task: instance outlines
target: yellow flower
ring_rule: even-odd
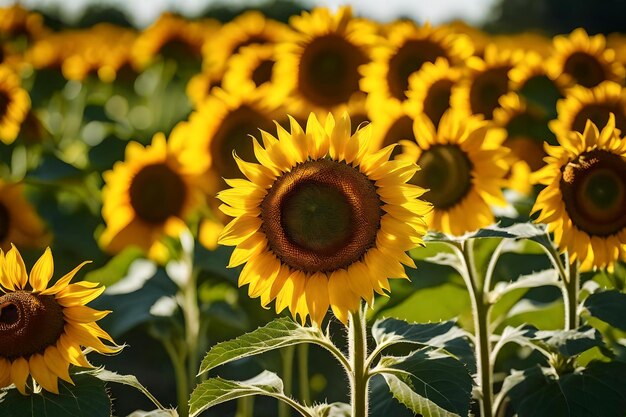
[[[0,180],[0,250],[9,250],[11,242],[23,247],[36,248],[44,246],[49,241],[45,226],[30,203],[25,198],[23,185],[18,183],[6,183]]]
[[[21,88],[21,83],[19,77],[11,70],[7,66],[0,65],[0,141],[9,144],[15,140],[20,130],[21,125],[25,118],[30,108],[31,103],[29,95],[25,90]]]
[[[372,144],[374,149],[380,149],[392,145],[397,144],[402,140],[406,140],[415,141],[413,126],[416,115],[415,106],[411,106],[390,100],[387,104],[385,112],[376,112],[371,109],[367,112],[371,115],[373,125],[372,130]],[[394,157],[402,151],[398,145],[392,152],[391,156]]]
[[[430,210],[429,204],[417,199],[426,190],[406,183],[419,168],[413,163],[404,161],[388,161],[392,146],[374,153],[369,150],[370,130],[369,125],[350,136],[351,124],[347,113],[337,121],[330,115],[323,127],[311,113],[305,131],[292,118],[290,132],[277,125],[278,139],[267,132],[261,132],[263,147],[255,138],[253,142],[256,159],[260,164],[245,161],[235,156],[238,165],[247,179],[226,180],[231,187],[219,193],[218,198],[224,202],[220,209],[234,218],[224,229],[220,237],[220,244],[236,246],[230,259],[229,268],[246,263],[239,278],[239,286],[248,285],[249,297],[260,297],[262,306],[267,307],[275,298],[277,313],[287,308],[304,323],[310,314],[313,323],[321,324],[330,305],[336,317],[345,324],[348,319],[348,313],[357,309],[362,298],[371,304],[375,293],[383,294],[390,290],[388,278],[407,278],[402,264],[414,267],[414,262],[405,252],[421,244],[426,225],[422,217]]]
[[[112,169],[103,174],[105,184],[102,191],[103,204],[102,215],[107,226],[100,237],[100,244],[109,252],[116,253],[129,246],[134,245],[146,251],[149,257],[161,261],[166,259],[167,251],[161,240],[164,235],[177,237],[186,228],[185,221],[187,216],[201,201],[202,197],[197,182],[200,176],[206,169],[208,162],[203,154],[195,154],[181,146],[181,142],[175,139],[178,135],[182,135],[186,126],[182,123],[170,134],[170,142],[166,143],[165,135],[159,133],[154,136],[151,145],[145,147],[135,142],[131,142],[126,146],[125,160],[117,162]]]
[[[473,46],[469,38],[465,35],[455,33],[445,27],[433,27],[427,23],[420,27],[410,21],[400,21],[393,24],[388,30],[385,37],[386,42],[379,42],[372,50],[372,62],[362,68],[363,78],[361,82],[361,89],[373,96],[375,102],[380,103],[389,100],[405,101],[407,97],[406,93],[409,86],[409,76],[420,70],[425,63],[434,63],[437,59],[442,58],[454,66],[462,66],[467,58],[473,54]],[[383,105],[376,111],[384,111]]]
[[[271,44],[263,45],[252,45],[241,48],[240,52],[232,56],[228,61],[227,68],[222,81],[223,88],[228,91],[251,91],[257,89],[261,89],[264,95],[272,95],[272,79],[273,69],[276,62],[275,51],[275,45]]]
[[[359,93],[359,82],[361,77],[358,68],[369,61],[369,45],[377,38],[376,29],[373,23],[353,18],[350,7],[341,7],[335,15],[325,8],[317,8],[309,13],[305,12],[299,16],[292,16],[289,23],[296,30],[288,40],[277,46],[277,63],[275,69],[275,76],[278,81],[274,99],[278,102],[291,101],[287,105],[291,111],[299,115],[306,114],[312,111],[320,113],[340,110],[343,105],[347,104],[355,93]]]
[[[524,52],[520,50],[500,50],[494,45],[488,45],[485,50],[484,59],[474,56],[467,60],[466,74],[453,90],[451,101],[451,106],[472,114],[481,114],[487,119],[492,119],[494,109],[498,107],[498,99],[509,91],[509,80],[508,73],[514,66],[524,58]]]
[[[58,378],[73,384],[69,371],[70,364],[82,367],[92,367],[85,357],[81,347],[89,348],[101,353],[116,353],[121,349],[104,330],[95,323],[111,311],[99,311],[85,306],[105,290],[96,283],[88,282],[69,283],[82,266],[89,262],[84,262],[58,280],[54,285],[48,287],[54,268],[52,255],[49,247],[35,264],[28,275],[23,261],[18,249],[14,247],[5,254],[0,250],[0,387],[6,387],[12,384],[25,396],[33,389],[29,376],[40,386],[47,391],[58,394]],[[102,340],[110,342],[113,346],[105,344]]]
[[[535,222],[547,223],[549,231],[554,232],[554,239],[561,251],[567,250],[571,261],[580,260],[582,269],[586,270],[595,267],[611,266],[617,259],[626,259],[626,165],[626,140],[620,137],[615,127],[615,118],[611,116],[606,126],[601,131],[589,120],[582,134],[577,132],[557,136],[560,146],[546,145],[547,158],[545,167],[537,173],[538,182],[547,186],[539,193],[532,212],[542,211]]]
[[[416,113],[422,113],[426,114],[436,127],[442,116],[450,107],[450,100],[452,89],[460,79],[461,75],[461,70],[450,66],[447,60],[440,58],[433,63],[428,62],[424,64],[420,70],[409,77],[408,104],[409,108],[414,108]]]
[[[39,38],[47,34],[48,32],[44,25],[43,18],[39,13],[30,12],[19,4],[14,4],[12,7],[0,8],[0,37],[7,37],[12,38],[21,35],[25,35],[30,39]]]
[[[186,88],[186,94],[195,109],[199,108],[204,100],[209,96],[213,87],[218,86],[221,82],[221,75],[214,71],[204,70],[203,71],[191,77],[188,82]]]
[[[403,153],[397,158],[417,163],[421,168],[410,182],[430,190],[423,198],[432,203],[434,208],[428,219],[429,228],[435,230],[456,235],[460,235],[490,225],[495,221],[490,205],[507,205],[500,188],[505,185],[504,177],[509,169],[506,162],[507,149],[501,146],[506,137],[506,132],[477,116],[469,116],[451,109],[443,115],[437,130],[425,114],[417,116],[414,125],[416,142],[402,141]]]
[[[624,66],[615,59],[615,51],[606,47],[606,38],[601,34],[589,37],[584,29],[578,28],[567,36],[563,35],[557,36],[553,39],[554,52],[551,58],[547,63],[549,73],[553,79],[559,78],[562,85],[571,86],[577,84],[589,88],[596,86],[606,80],[623,83],[625,72]]]
[[[582,133],[589,119],[597,126],[605,126],[609,118],[609,114],[614,113],[616,127],[626,133],[626,90],[620,85],[614,82],[606,81],[591,89],[580,86],[575,86],[567,90],[567,96],[557,102],[557,119],[550,121],[549,126],[556,136],[565,136],[571,131]]]

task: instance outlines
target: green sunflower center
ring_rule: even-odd
[[[166,164],[156,164],[145,166],[133,177],[130,188],[130,203],[138,217],[142,220],[149,223],[156,224],[163,223],[171,216],[180,216],[182,211],[187,194],[187,188],[181,176]]]
[[[584,52],[575,52],[569,56],[565,62],[563,71],[571,76],[576,82],[576,83],[588,88],[594,87],[606,79],[604,69],[600,62],[595,57]]]
[[[272,76],[272,72],[275,62],[274,60],[267,59],[261,61],[258,66],[254,69],[251,77],[253,81],[257,87],[265,83],[270,81]]]
[[[425,199],[433,204],[436,209],[444,210],[452,207],[461,202],[471,189],[472,171],[472,164],[465,152],[455,145],[435,145],[423,153],[417,163],[422,169],[411,179],[412,183],[431,190],[425,195]]]
[[[0,297],[0,357],[11,360],[21,357],[27,358],[32,354],[44,352],[45,348],[56,343],[63,332],[65,323],[63,309],[52,295],[37,295],[24,291],[8,292]]]
[[[244,160],[255,160],[252,140],[249,135],[258,135],[260,129],[268,131],[273,127],[273,121],[258,111],[246,105],[243,105],[228,113],[221,123],[220,126],[210,144],[210,151],[213,156],[213,166],[218,175],[222,178],[242,178],[242,175],[232,155],[233,151]]]
[[[360,75],[357,68],[367,62],[366,56],[360,48],[339,35],[335,34],[329,34],[315,39],[305,47],[301,57],[298,72],[298,87],[303,96],[314,104],[325,107],[329,107],[348,102],[353,93],[359,90]]]
[[[387,75],[387,82],[392,96],[402,101],[406,99],[406,92],[408,88],[408,80],[410,75],[420,69],[425,62],[433,62],[440,57],[448,57],[445,49],[435,41],[426,39],[420,40],[410,40],[406,42],[400,47],[389,61],[389,67]]]
[[[498,99],[508,91],[508,81],[509,83],[508,73],[511,68],[510,66],[503,66],[488,69],[484,72],[477,75],[470,88],[470,93],[469,100],[472,113],[477,114],[483,114],[487,120],[492,118],[494,109],[499,106]]]
[[[283,174],[274,184],[261,204],[262,226],[272,252],[284,263],[295,269],[311,273],[321,271],[326,272],[344,268],[357,261],[374,245],[382,214],[381,203],[373,183],[357,169],[345,164],[330,160],[319,160],[305,162],[296,166],[292,171]]]
[[[423,103],[424,113],[428,116],[435,126],[438,126],[441,118],[445,112],[450,106],[450,99],[453,82],[448,79],[443,79],[433,83],[433,84],[428,91]]]
[[[617,103],[605,102],[607,103],[597,103],[585,105],[576,115],[572,123],[572,130],[583,133],[587,120],[592,121],[600,130],[608,123],[610,112],[615,115],[616,128],[621,129],[626,128],[626,111],[625,106]]]
[[[10,228],[10,215],[8,210],[5,205],[0,202],[0,247],[4,241],[8,236]]]
[[[567,164],[563,169],[562,178],[560,186],[566,210],[575,226],[579,229],[593,236],[609,236],[619,232],[626,227],[626,161],[619,156],[604,150],[596,150],[579,155],[578,159]]]

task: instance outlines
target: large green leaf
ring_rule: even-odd
[[[283,394],[283,381],[275,374],[269,371],[265,371],[255,377],[246,381],[232,381],[223,379],[218,377],[208,379],[197,386],[193,392],[190,399],[190,412],[191,416],[195,416],[209,408],[227,401],[243,397],[255,395],[263,395],[275,397],[281,397]]]
[[[382,373],[394,397],[412,411],[425,417],[434,416],[440,417],[467,416],[468,412],[472,388],[472,378],[467,369],[460,361],[442,352],[429,349],[422,349],[404,357],[383,357],[379,365],[382,369]]]
[[[234,339],[218,343],[209,350],[202,362],[200,373],[206,372],[222,364],[288,346],[304,343],[324,343],[328,341],[319,329],[312,327],[303,327],[288,317],[284,317],[275,320],[264,326]]]
[[[585,326],[575,330],[541,331],[536,332],[533,338],[534,341],[546,346],[553,350],[567,357],[576,356],[592,348],[597,347],[601,348],[604,347],[604,343],[598,330],[588,326]]]
[[[626,364],[619,362],[607,362],[592,361],[589,366],[558,377],[551,369],[535,367],[522,372],[515,372],[504,382],[514,411],[521,417],[623,417],[626,413]]]
[[[103,381],[88,373],[81,372],[72,376],[75,386],[59,380],[59,395],[53,394],[45,391],[27,396],[23,396],[15,389],[5,390],[6,395],[0,398],[0,416],[6,417],[109,417],[111,413],[111,402]]]
[[[418,323],[409,323],[403,320],[392,318],[384,318],[386,319],[377,320],[372,327],[372,335],[377,345],[397,343],[411,343],[427,345],[431,339],[449,333],[454,327],[454,320],[436,323],[416,324]]]
[[[626,294],[620,292],[615,290],[611,290],[592,294],[585,300],[584,305],[591,315],[621,330],[626,331]]]

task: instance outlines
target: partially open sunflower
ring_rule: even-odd
[[[263,94],[272,94],[272,87],[271,83],[273,70],[276,61],[274,44],[267,44],[265,45],[251,45],[243,48],[229,59],[226,71],[223,78],[222,85],[226,90],[234,91],[238,90],[245,91],[249,91],[257,89],[263,90]]]
[[[20,183],[6,183],[0,179],[0,250],[9,250],[12,243],[25,247],[32,248],[43,247],[49,239],[45,226],[33,207],[26,199],[24,193],[24,185]]]
[[[567,250],[571,261],[580,260],[582,270],[598,267],[610,266],[619,259],[626,259],[626,142],[615,129],[615,118],[611,115],[607,124],[601,131],[589,120],[582,134],[577,132],[557,136],[560,146],[546,145],[546,165],[536,176],[538,182],[547,186],[539,193],[532,212],[542,211],[535,221],[547,224],[550,231],[554,233],[554,241],[562,251]]]
[[[392,146],[373,153],[368,150],[369,125],[350,136],[351,124],[347,114],[336,120],[330,115],[323,127],[312,113],[305,131],[292,118],[290,131],[277,127],[278,139],[267,132],[261,132],[263,146],[254,138],[255,155],[260,164],[245,161],[235,156],[238,165],[247,179],[226,180],[232,188],[219,192],[218,198],[224,202],[220,209],[234,218],[224,229],[220,238],[220,244],[236,246],[230,259],[229,268],[246,263],[239,278],[239,286],[249,285],[248,292],[251,297],[260,297],[264,307],[275,299],[277,312],[287,308],[304,323],[309,315],[314,323],[321,324],[330,305],[336,317],[347,324],[348,313],[358,308],[361,298],[372,304],[375,292],[381,294],[390,290],[388,278],[407,277],[402,264],[414,267],[414,262],[405,252],[421,244],[426,227],[423,217],[430,209],[429,204],[418,199],[426,190],[406,183],[419,168],[413,163],[405,161],[388,161]]]
[[[426,217],[430,229],[456,235],[460,235],[494,223],[494,216],[490,205],[507,205],[500,188],[505,185],[505,176],[508,170],[506,159],[508,150],[501,146],[506,137],[506,132],[477,116],[468,116],[455,110],[449,110],[443,115],[437,129],[426,115],[422,114],[416,117],[414,124],[416,142],[402,141],[403,153],[397,158],[417,163],[421,168],[409,182],[430,190],[423,198],[432,203],[434,210]]]
[[[20,78],[10,69],[6,66],[0,65],[0,141],[9,144],[15,141],[20,130],[21,125],[25,118],[30,108],[31,102],[28,94],[21,86]]]
[[[97,311],[85,305],[100,295],[105,290],[96,283],[84,282],[69,283],[86,262],[81,264],[58,280],[53,286],[48,286],[53,274],[53,258],[49,247],[35,264],[28,275],[19,251],[13,246],[6,254],[0,252],[0,389],[13,384],[25,396],[35,388],[29,376],[43,389],[58,394],[58,379],[73,383],[68,369],[70,364],[82,367],[92,367],[85,357],[81,347],[90,348],[101,353],[114,353],[120,350],[111,337],[95,323],[111,311]],[[106,345],[102,340],[112,343]]]

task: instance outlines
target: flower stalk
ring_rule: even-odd
[[[367,345],[366,322],[362,306],[355,311],[350,313],[349,325],[348,329],[349,335],[349,357],[352,370],[350,377],[351,387],[351,401],[352,417],[368,417],[368,371],[366,367]]]

